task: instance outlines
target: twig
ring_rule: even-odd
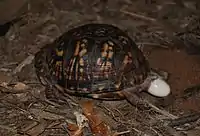
[[[108,115],[111,115],[114,120],[118,122],[120,120],[117,120],[113,112],[111,111],[113,110],[111,110],[105,106],[102,107],[108,112]]]
[[[178,126],[188,123],[196,121],[200,118],[200,113],[197,113],[195,114],[182,117],[172,120],[169,124],[169,126],[174,127],[174,126]]]
[[[171,119],[176,119],[179,117],[177,116],[176,116],[164,110],[162,110],[157,107],[146,100],[143,101],[146,103],[157,112],[160,113],[165,116],[170,118]]]
[[[154,43],[146,42],[136,42],[137,45],[146,45],[158,47],[166,49],[169,49],[169,47],[158,43]]]
[[[16,63],[18,62],[11,62],[9,63],[5,63],[0,66],[0,68],[7,67],[14,65],[18,64]]]
[[[11,72],[13,70],[5,68],[0,68],[0,71],[3,72]]]
[[[14,69],[12,73],[15,74],[21,71],[23,67],[24,67],[29,64],[31,64],[34,58],[34,57],[35,56],[31,55],[29,56],[23,61]]]
[[[154,128],[150,127],[151,130],[159,136],[162,136],[162,134],[161,134],[156,130]]]
[[[158,21],[157,20],[153,18],[144,16],[145,15],[141,15],[134,13],[121,9],[120,11],[125,14],[138,18],[144,20],[154,22]]]
[[[186,125],[185,123],[183,127],[178,127],[180,128],[176,127],[175,129],[181,131],[188,131],[197,127],[200,125],[200,120],[199,118],[196,122],[189,124]]]
[[[118,132],[114,133],[113,136],[117,136],[125,134],[130,133],[129,129],[128,131]]]
[[[132,128],[132,129],[141,135],[142,133],[143,135],[144,136],[152,136],[150,135],[145,133],[135,128]]]
[[[46,24],[50,21],[54,21],[56,19],[47,14],[45,17],[39,20],[34,24],[29,26],[28,28],[24,28],[20,31],[24,34],[25,34],[29,33],[34,30],[38,29]]]
[[[165,33],[174,43],[175,46],[180,45],[180,46],[184,45],[184,42],[180,40],[180,39],[175,36],[174,37],[174,32],[178,32],[183,31],[181,27],[180,29],[180,27],[176,25],[172,25],[171,23],[167,23],[167,22],[160,19],[156,19],[149,17],[148,17],[134,13],[127,11],[123,9],[120,10],[120,11],[125,14],[129,15],[133,17],[138,18],[145,21],[151,22],[153,24],[161,26],[165,31]]]

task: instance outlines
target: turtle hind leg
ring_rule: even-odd
[[[141,92],[146,90],[148,88],[150,81],[148,78],[147,80],[145,80],[142,84],[134,86],[135,87],[132,87],[121,90],[121,92],[125,97],[127,101],[131,104],[135,106],[136,105],[141,103],[142,105],[143,101],[142,103],[142,98],[140,98],[140,94]]]

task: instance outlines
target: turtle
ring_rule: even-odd
[[[109,100],[117,100],[126,99],[131,102],[135,99],[133,94],[138,94],[143,91],[145,91],[154,96],[159,97],[166,97],[170,92],[170,86],[165,80],[156,74],[152,74],[150,65],[145,56],[141,50],[125,31],[112,24],[96,23],[89,23],[74,27],[65,32],[50,43],[41,48],[35,55],[35,67],[38,78],[42,84],[48,88],[45,93],[47,98],[51,98],[57,96],[56,92],[61,92],[61,95],[66,94],[81,97],[85,97],[94,99]],[[59,99],[59,96],[55,98]],[[56,89],[49,89],[54,88]]]

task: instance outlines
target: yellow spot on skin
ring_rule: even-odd
[[[59,51],[57,48],[56,51],[56,55],[59,56],[63,56],[63,52],[64,54],[63,50]]]
[[[80,58],[79,62],[80,66],[84,66],[84,62],[83,58]]]
[[[113,46],[112,48],[110,45],[109,50],[113,50]]]
[[[87,51],[88,50],[84,49],[79,52],[79,56],[82,57]]]

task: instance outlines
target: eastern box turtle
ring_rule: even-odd
[[[47,87],[56,87],[56,90],[61,90],[66,94],[79,96],[105,100],[117,100],[127,98],[127,100],[132,100],[132,95],[131,94],[145,90],[155,96],[162,97],[167,96],[170,92],[170,87],[163,79],[156,75],[152,75],[149,65],[143,54],[131,38],[124,32],[115,26],[107,24],[84,24],[86,25],[79,26],[68,31],[58,38],[52,43],[45,46],[35,55],[35,62],[36,72],[41,83]],[[55,93],[53,90],[49,91],[48,88],[46,92],[47,98],[50,94],[54,95]]]

